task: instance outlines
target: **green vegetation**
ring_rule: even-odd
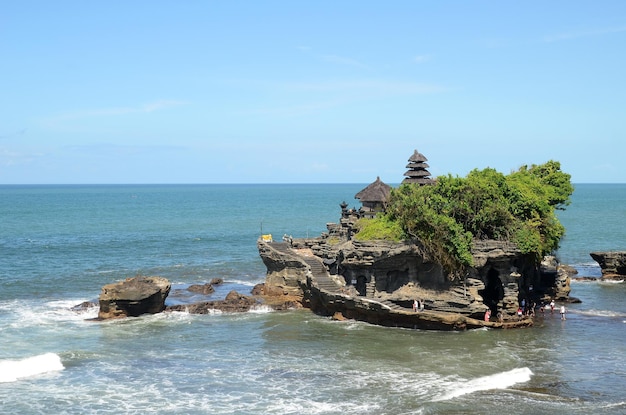
[[[534,255],[537,260],[557,249],[565,230],[556,217],[555,211],[568,205],[573,191],[569,175],[560,170],[560,162],[550,161],[541,165],[524,166],[509,175],[504,175],[493,169],[474,170],[465,177],[439,176],[434,185],[424,186],[405,184],[392,191],[387,213],[374,219],[360,221],[357,239],[414,239],[420,244],[430,259],[443,265],[452,278],[462,275],[467,267],[472,265],[471,247],[473,239],[491,239],[515,242],[523,253]]]
[[[355,239],[362,240],[385,240],[398,242],[406,239],[403,230],[398,222],[390,220],[390,216],[379,214],[374,218],[362,218],[356,224],[358,232],[355,236]]]

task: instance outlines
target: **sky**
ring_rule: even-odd
[[[201,183],[371,183],[378,177],[389,185],[401,182],[409,158],[416,149],[427,157],[431,175],[465,176],[473,169],[493,168],[507,175],[521,166],[556,160],[575,183],[626,183],[626,1],[522,1],[270,1],[116,1],[4,1],[0,7],[0,184]]]

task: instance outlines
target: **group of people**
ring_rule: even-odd
[[[413,310],[414,312],[423,311],[424,309],[424,301],[422,300],[417,300],[417,299],[413,301]]]
[[[550,299],[552,300],[546,304],[542,303],[539,307],[542,314],[546,311],[549,310],[552,315],[556,308],[556,304],[554,299]],[[527,313],[525,310],[525,303],[523,299],[520,306],[518,309],[517,314],[520,319]],[[566,320],[566,310],[565,305],[561,305],[559,309],[561,320]],[[530,315],[534,316],[534,309],[537,307],[535,302],[532,307],[531,306],[529,311]]]
[[[491,321],[491,317],[492,313],[490,309],[485,310],[484,319],[486,321]],[[502,312],[503,311],[498,311],[496,317],[498,322],[502,323],[504,320],[504,316]]]
[[[533,302],[532,306],[528,306],[526,301],[523,298],[517,310],[517,315],[519,320],[523,319],[524,316],[534,316],[534,310],[537,306],[537,304]],[[542,313],[549,309],[552,314],[557,306],[553,298],[548,304],[539,306]],[[413,312],[424,311],[424,301],[416,299],[413,302]],[[566,312],[565,306],[561,304],[559,311],[562,320],[566,320],[565,316]],[[485,313],[484,320],[487,321],[491,321],[491,310],[488,309]],[[503,321],[503,316],[502,312],[498,312],[498,321]]]
[[[545,310],[550,309],[551,314],[554,313],[556,307],[554,299],[552,299],[550,303],[542,307],[542,312],[544,308]],[[565,313],[566,315],[566,310],[564,305],[561,305],[559,311],[561,318],[561,320],[566,320]]]

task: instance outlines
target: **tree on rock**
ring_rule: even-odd
[[[452,279],[459,277],[472,265],[471,242],[475,239],[489,239],[515,242],[523,253],[536,255],[537,260],[557,249],[565,230],[554,212],[569,204],[573,188],[570,175],[561,171],[559,162],[551,161],[541,165],[523,166],[515,172],[505,175],[491,168],[473,170],[464,178],[449,175],[438,177],[433,185],[423,186],[412,184],[403,184],[398,188],[392,190],[385,220],[399,224],[405,238],[415,240],[429,257],[442,265]]]

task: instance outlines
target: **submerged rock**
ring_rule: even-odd
[[[215,292],[215,288],[214,288],[212,283],[201,284],[196,284],[190,285],[187,289],[188,291],[201,294],[203,295],[207,295],[211,294]]]
[[[224,300],[219,300],[202,302],[198,302],[190,304],[182,304],[169,306],[165,309],[168,311],[182,311],[194,314],[207,314],[214,311],[231,312],[247,312],[254,306],[259,303],[255,298],[241,294],[233,290],[234,291],[229,292]]]

